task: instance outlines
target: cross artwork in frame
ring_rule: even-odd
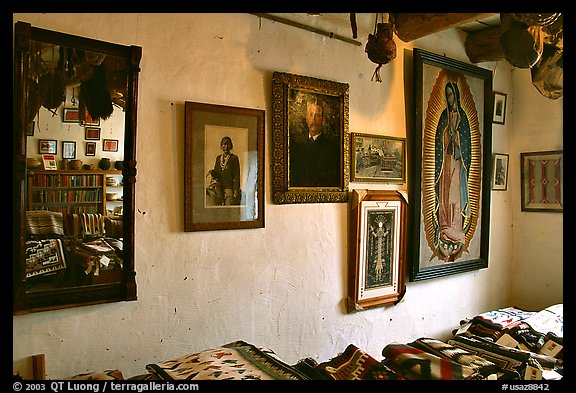
[[[406,144],[404,138],[364,134],[362,133],[352,133],[351,160],[351,180],[358,182],[370,182],[401,183],[405,182],[405,176],[406,172],[405,167]]]
[[[263,228],[265,224],[264,217],[264,133],[265,110],[245,108],[186,101],[185,106],[185,212],[184,221],[185,231],[199,231],[231,229]]]
[[[276,204],[348,202],[349,169],[349,143],[348,124],[349,84],[324,80],[311,77],[278,72],[274,72],[272,78],[273,113],[272,118],[272,169],[272,200]]]
[[[529,152],[521,153],[521,193],[522,197],[521,206],[521,210],[527,212],[544,212],[563,213],[563,193],[564,189],[563,176],[563,150],[555,150],[553,151]]]
[[[351,229],[348,294],[348,311],[350,312],[399,302],[405,294],[405,275],[407,204],[401,192],[390,190],[352,190],[352,222]]]
[[[409,255],[410,263],[410,281],[416,281],[485,268],[488,266],[488,255],[490,216],[492,113],[492,71],[419,49],[414,49],[414,97],[416,110],[414,118],[414,133],[409,133],[409,149],[411,158],[409,190],[411,230],[409,244],[413,245]]]

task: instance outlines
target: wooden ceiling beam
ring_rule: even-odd
[[[505,58],[505,54],[500,42],[500,38],[501,30],[500,25],[483,30],[469,33],[465,41],[465,49],[468,59],[473,63],[478,63],[488,61],[497,61]]]
[[[394,22],[396,35],[404,42],[409,42],[443,30],[456,27],[465,23],[485,18],[495,15],[497,13],[393,13]]]

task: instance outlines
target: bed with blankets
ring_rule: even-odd
[[[59,282],[63,285],[108,282],[119,281],[122,271],[122,220],[113,219],[101,214],[89,214],[85,213],[73,214],[45,211],[26,211],[26,280],[31,286],[48,282],[56,286]]]
[[[332,358],[319,361],[312,358],[303,358],[295,364],[290,364],[280,358],[273,350],[242,341],[237,341],[190,354],[183,351],[182,355],[162,361],[146,364],[146,372],[133,376],[126,376],[117,368],[74,375],[68,379],[163,380],[519,380],[561,380],[563,376],[563,304],[557,304],[538,311],[528,311],[513,307],[497,309],[464,319],[452,330],[450,339],[442,341],[427,337],[422,337],[407,343],[391,342],[382,349],[382,358],[376,359],[354,344],[350,344]]]

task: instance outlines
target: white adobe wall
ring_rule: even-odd
[[[144,373],[146,364],[241,339],[273,350],[290,363],[309,356],[323,362],[353,344],[380,360],[382,348],[392,341],[405,342],[424,336],[446,338],[462,318],[507,305],[523,292],[511,289],[515,279],[513,221],[515,182],[511,180],[508,192],[492,192],[492,222],[489,269],[408,284],[406,296],[399,305],[350,314],[345,313],[348,243],[348,212],[346,204],[272,205],[271,200],[271,77],[274,70],[350,83],[350,131],[405,137],[406,128],[404,48],[420,47],[466,62],[462,32],[448,31],[406,44],[397,39],[398,57],[382,69],[382,83],[369,81],[376,65],[369,61],[363,48],[244,14],[113,14],[15,14],[13,20],[99,39],[142,47],[137,146],[138,175],[136,187],[136,264],[139,301],[39,313],[13,318],[13,361],[38,353],[46,353],[48,378],[57,378],[86,371],[116,367],[128,376]],[[267,119],[265,229],[183,233],[183,168],[184,100],[265,109]],[[511,126],[519,110],[534,111],[514,105],[515,111],[507,114],[508,123],[495,129],[493,145],[501,151],[512,151]],[[494,86],[498,90],[513,93],[513,80],[510,67],[499,61]],[[548,303],[562,302],[561,292],[548,297]],[[532,120],[551,128],[545,115]],[[369,185],[374,187],[407,189],[406,187]],[[358,36],[365,43],[367,31]],[[495,63],[481,65],[493,70]],[[353,183],[351,188],[367,186]]]

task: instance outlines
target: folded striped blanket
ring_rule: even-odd
[[[410,345],[393,343],[388,345],[381,351],[384,358],[383,363],[397,374],[406,379],[427,380],[450,380],[479,379],[480,376],[477,370],[472,367],[457,363],[437,356]]]
[[[105,233],[104,216],[101,214],[83,213],[81,218],[82,220],[82,227],[84,235],[91,236],[104,236]]]
[[[29,235],[39,235],[44,237],[56,235],[59,236],[64,236],[63,219],[62,213],[49,211],[26,211],[26,222],[27,230]]]
[[[328,379],[341,380],[397,380],[402,378],[394,373],[390,368],[375,359],[352,344],[350,344],[344,352],[326,362],[321,363],[316,366],[315,370]]]
[[[383,349],[382,354],[385,358],[382,362],[397,374],[406,379],[413,380],[456,380],[481,379],[479,372],[473,367],[458,363],[451,360],[442,358],[418,348],[405,344],[392,343],[388,345]]]
[[[500,369],[495,363],[467,351],[462,348],[431,338],[420,338],[408,344],[409,345],[427,352],[442,358],[450,360],[462,365],[470,367],[477,371],[481,375],[485,377],[491,374],[494,374]]]
[[[477,315],[472,320],[472,322],[478,322],[492,329],[500,330],[504,329],[508,329],[518,325],[524,320],[534,315],[536,312],[527,311],[514,307],[503,308],[494,310]]]

